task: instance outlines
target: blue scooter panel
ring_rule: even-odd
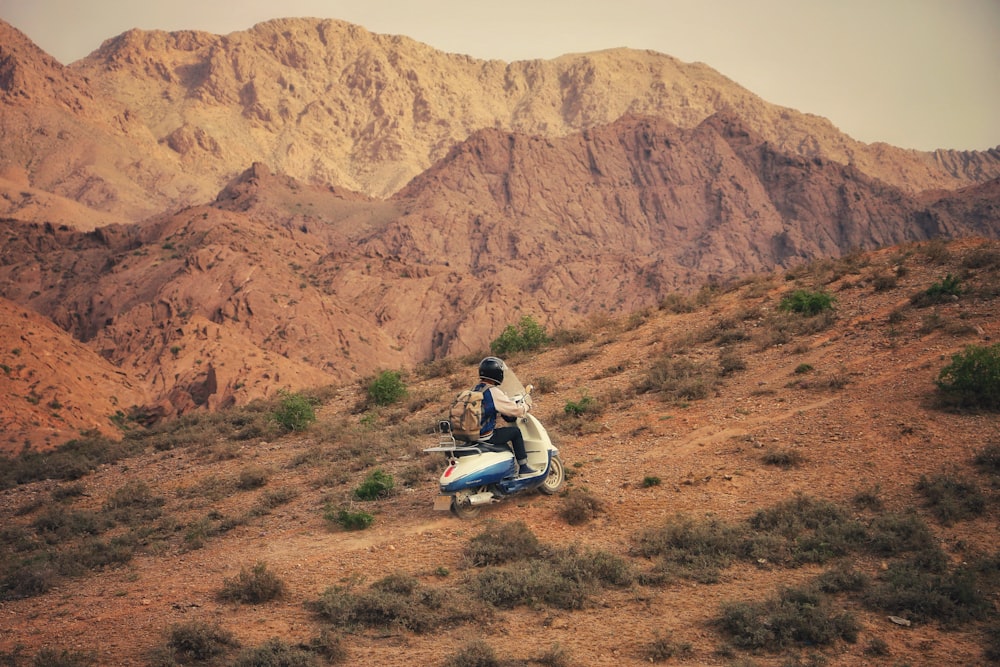
[[[447,467],[440,478],[440,488],[443,493],[453,493],[463,490],[498,483],[506,477],[510,477],[516,474],[516,464],[511,453],[491,452],[485,452],[481,454],[467,455],[459,458]]]

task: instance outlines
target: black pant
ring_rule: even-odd
[[[515,456],[518,462],[525,461],[527,456],[524,444],[523,436],[517,426],[504,427],[496,428],[488,441],[492,444],[503,445],[509,442],[512,444]]]

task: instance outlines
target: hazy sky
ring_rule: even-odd
[[[196,29],[224,35],[272,18],[293,17],[335,18],[358,24],[373,32],[405,35],[444,51],[508,61],[541,58],[619,47],[650,49],[690,62],[702,61],[768,101],[826,117],[852,137],[867,142],[884,141],[897,146],[925,150],[944,148],[983,150],[1000,145],[1000,0],[505,0],[497,2],[469,0],[235,0],[0,0],[0,16],[61,62],[69,63],[92,52],[105,40],[132,28],[173,30]]]

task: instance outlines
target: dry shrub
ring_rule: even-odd
[[[674,657],[683,658],[690,656],[694,647],[688,642],[675,642],[668,636],[658,636],[645,648],[645,655],[648,661],[655,663],[664,662]]]
[[[503,663],[498,658],[493,648],[483,640],[474,640],[465,645],[455,654],[445,660],[442,667],[502,667]]]
[[[692,297],[678,293],[672,293],[665,296],[661,301],[659,305],[660,309],[671,313],[678,314],[691,313],[697,311],[698,305]]]
[[[328,588],[317,601],[308,606],[337,627],[349,629],[356,626],[387,629],[403,629],[418,633],[430,632],[444,625],[466,619],[469,610],[464,605],[449,601],[447,593],[437,589],[422,586],[414,577],[403,573],[393,573],[374,583],[366,590],[355,593],[348,588],[336,586]]]
[[[481,533],[473,538],[466,550],[465,555],[470,564],[478,567],[501,564],[511,561],[534,557],[540,552],[541,547],[536,535],[521,521],[505,523],[490,522]]]
[[[182,663],[199,662],[208,660],[224,654],[228,650],[238,644],[232,633],[224,629],[217,623],[211,623],[198,620],[175,624],[169,628],[167,644],[169,651],[176,660]]]
[[[258,562],[249,570],[244,568],[236,578],[228,578],[224,580],[224,585],[219,594],[220,598],[227,601],[257,604],[279,598],[284,592],[286,587],[283,581],[275,574],[268,570],[266,562]]]
[[[318,667],[319,663],[315,654],[308,648],[291,644],[277,637],[273,637],[259,646],[243,648],[232,663],[232,667]]]
[[[574,490],[567,493],[563,500],[560,515],[569,525],[580,525],[586,523],[605,511],[605,503],[587,490]]]
[[[794,450],[780,449],[773,449],[766,452],[761,459],[763,463],[787,469],[798,466],[805,460],[801,453]]]
[[[716,623],[721,630],[728,635],[735,645],[743,649],[778,651],[794,645],[803,646],[818,646],[829,645],[840,639],[854,644],[860,627],[852,613],[839,611],[823,596],[816,591],[806,588],[789,588],[781,591],[777,597],[761,602],[731,602],[724,605]]]
[[[706,398],[714,388],[717,382],[717,374],[710,364],[699,363],[683,357],[665,357],[653,362],[646,376],[636,387],[637,393],[661,393],[666,400],[694,400]]]
[[[269,479],[270,473],[266,468],[258,465],[251,465],[244,468],[240,471],[236,485],[239,490],[250,490],[259,488],[265,485]]]

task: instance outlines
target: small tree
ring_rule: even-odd
[[[407,389],[404,383],[400,372],[387,370],[382,372],[368,385],[368,397],[375,405],[384,406],[390,405],[400,400],[408,394]]]
[[[281,401],[273,416],[275,421],[287,431],[303,431],[312,423],[316,421],[315,411],[312,405],[306,397],[297,393],[292,393],[282,390],[280,393]]]
[[[969,345],[960,353],[953,355],[951,363],[941,369],[935,384],[943,394],[947,402],[963,407],[980,408],[991,410],[1000,410],[1000,342],[987,347],[976,345]]]
[[[496,355],[501,356],[514,352],[529,351],[534,350],[549,342],[549,338],[544,328],[530,316],[525,315],[521,318],[517,325],[508,325],[503,331],[500,336],[491,342],[490,347],[492,353]]]

